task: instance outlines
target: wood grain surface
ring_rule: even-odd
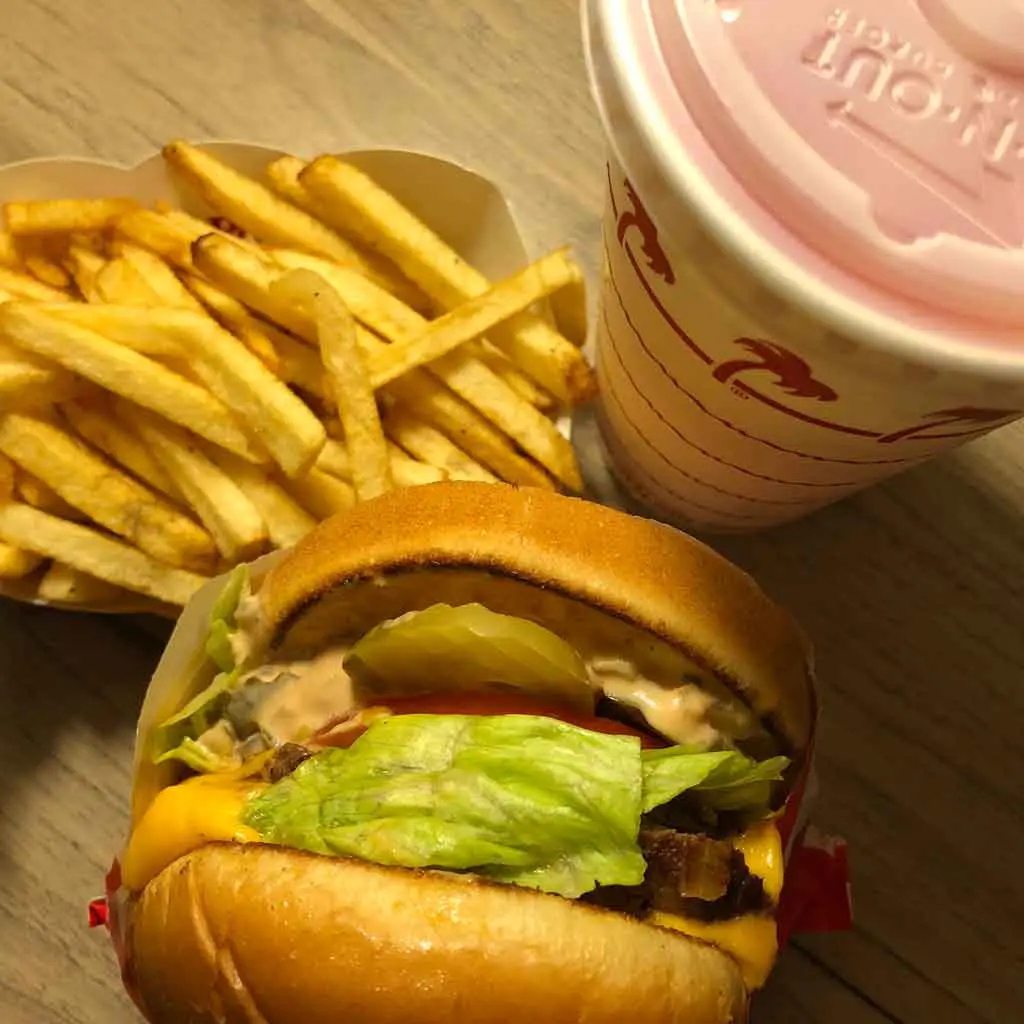
[[[1024,742],[1024,429],[1014,426],[807,520],[760,536],[715,542],[795,610],[816,642],[826,705],[819,753],[822,790],[816,818],[851,842],[857,922],[853,933],[802,938],[788,951],[754,1011],[754,1024],[970,1024],[1024,1019]],[[508,193],[536,252],[569,240],[592,271],[597,250],[602,172],[602,139],[584,79],[575,0],[29,0],[4,0],[0,22],[0,163],[36,156],[84,154],[134,162],[173,136],[238,138],[306,153],[379,144],[421,149],[456,159],[494,178]],[[124,832],[133,719],[168,627],[150,619],[74,616],[2,602],[0,610],[0,1020],[7,1024],[127,1024],[138,1019],[121,988],[106,936],[87,930],[85,911]],[[592,479],[600,479],[586,424],[579,439]]]

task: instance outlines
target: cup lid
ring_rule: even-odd
[[[837,266],[880,287],[937,310],[1005,326],[1024,324],[1024,0],[860,0],[855,7],[838,6],[831,0],[651,0],[633,9],[648,21],[661,61],[690,117],[731,176],[793,236]]]

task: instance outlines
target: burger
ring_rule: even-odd
[[[131,833],[121,861],[119,925],[125,978],[145,1016],[155,1024],[216,1022],[415,1024],[545,1022],[713,1024],[745,1021],[750,994],[764,983],[777,954],[775,913],[784,879],[779,817],[806,760],[815,709],[808,646],[794,622],[747,575],[698,541],[660,524],[559,494],[494,484],[442,483],[393,492],[324,523],[265,572],[234,571],[217,598],[172,709],[140,730],[140,771]]]

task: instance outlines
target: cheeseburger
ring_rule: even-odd
[[[722,1024],[746,1020],[749,995],[764,983],[777,953],[775,912],[784,878],[779,815],[806,758],[814,712],[808,647],[792,621],[747,575],[695,540],[662,525],[577,499],[503,485],[442,483],[398,491],[324,523],[264,573],[235,570],[215,603],[204,651],[195,653],[177,705],[139,735],[146,784],[136,790],[132,832],[121,861],[119,920],[125,977],[143,1012],[154,1023],[494,1024],[511,1021],[673,1024]]]

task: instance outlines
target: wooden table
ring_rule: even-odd
[[[826,710],[820,745],[822,792],[817,819],[851,842],[858,928],[849,934],[801,938],[785,956],[754,1014],[757,1022],[842,1024],[1012,1022],[1024,1017],[1024,827],[1021,780],[1024,776],[1024,429],[1011,428],[797,525],[719,545],[797,611],[817,643]],[[602,138],[584,79],[575,0],[154,0],[4,1],[0,32],[0,162],[41,155],[86,154],[132,162],[173,136],[250,139],[302,153],[383,144],[435,151],[478,169],[505,186],[536,250],[571,239],[592,270],[597,247],[602,173]],[[155,620],[68,615],[0,602],[0,1022],[119,1024],[138,1019],[121,989],[106,936],[86,929],[85,911],[123,834],[133,724],[143,689],[168,630]]]

